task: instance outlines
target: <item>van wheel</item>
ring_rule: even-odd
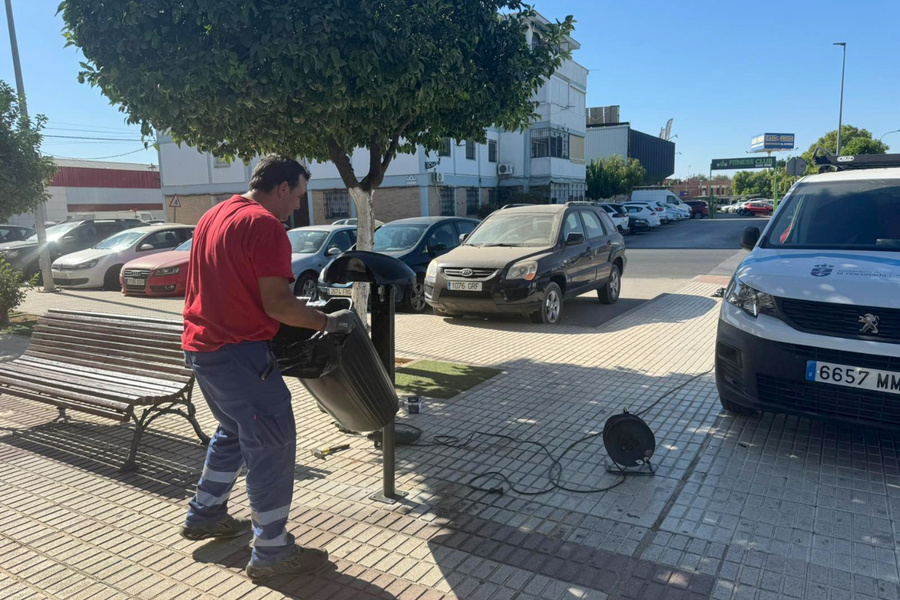
[[[621,284],[621,279],[618,265],[613,265],[611,269],[610,275],[605,285],[597,290],[599,301],[604,304],[614,304],[618,299],[620,294]]]
[[[558,324],[561,319],[563,307],[563,297],[558,284],[550,281],[545,290],[544,300],[539,310],[531,314],[530,318],[534,323],[554,324]]]
[[[123,266],[124,265],[117,265],[110,268],[105,275],[103,289],[110,291],[121,291],[121,285],[119,279],[119,275]]]

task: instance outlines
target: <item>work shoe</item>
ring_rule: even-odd
[[[295,546],[291,554],[273,565],[266,567],[254,567],[248,564],[246,571],[248,577],[255,582],[282,576],[310,574],[320,570],[329,564],[327,551],[319,549]]]
[[[196,527],[188,527],[183,525],[180,529],[180,535],[184,538],[189,540],[196,541],[207,539],[225,539],[237,537],[249,532],[253,529],[250,519],[236,519],[228,514],[223,520],[213,524]]]

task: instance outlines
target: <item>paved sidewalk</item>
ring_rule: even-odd
[[[367,498],[381,487],[380,454],[365,437],[340,434],[297,382],[291,381],[299,434],[294,506],[288,525],[300,543],[327,547],[335,568],[318,575],[254,587],[240,572],[248,558],[247,540],[192,544],[176,534],[205,456],[184,420],[162,417],[143,438],[140,473],[118,474],[131,437],[126,427],[79,414],[67,425],[52,423],[56,413],[49,407],[0,395],[0,598],[300,598],[307,600],[374,598],[420,599],[737,598],[897,598],[900,473],[895,438],[791,417],[738,418],[721,414],[710,369],[719,300],[710,295],[727,280],[716,276],[699,278],[676,293],[664,295],[596,329],[407,315],[398,316],[397,355],[409,358],[432,358],[499,367],[504,373],[450,400],[426,400],[421,415],[400,414],[398,420],[426,431],[421,446],[397,448],[397,488],[410,494],[401,504],[385,505]],[[534,444],[508,442],[493,433],[544,444],[562,462],[565,488],[609,487],[619,479],[604,470],[605,452],[599,436],[569,448],[578,439],[600,432],[607,417],[626,408],[635,413],[682,385],[644,415],[657,439],[654,477],[631,477],[607,492],[579,493],[559,489],[545,493],[549,460]],[[178,313],[180,303],[68,292],[62,295],[31,294],[22,309],[39,314],[51,306],[162,316]],[[476,491],[468,485],[475,475],[500,470],[509,480],[483,479],[484,487],[503,487],[503,494]],[[308,449],[339,442],[351,443],[351,449],[320,461]],[[229,504],[237,517],[250,515],[241,477]],[[0,340],[0,359],[22,349],[21,339]],[[472,440],[461,448],[435,444],[435,434]],[[202,425],[210,432],[214,424],[205,406],[199,406]]]

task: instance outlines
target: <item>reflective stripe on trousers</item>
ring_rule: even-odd
[[[296,433],[290,394],[281,376],[267,342],[245,342],[225,346],[213,352],[185,352],[186,362],[194,371],[198,385],[219,425],[210,442],[203,471],[187,514],[186,526],[195,527],[219,522],[227,513],[227,502],[235,481],[243,465],[248,467],[246,484],[254,530],[254,546],[250,563],[256,567],[268,566],[291,553],[294,541],[285,527],[291,504],[294,479]]]

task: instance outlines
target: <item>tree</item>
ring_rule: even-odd
[[[787,174],[784,161],[780,161],[775,171],[769,169],[758,171],[740,171],[735,174],[732,180],[732,191],[734,195],[741,195],[760,196],[769,198],[773,197],[773,174],[777,174],[778,198],[783,197],[797,179]]]
[[[78,78],[98,88],[149,136],[154,129],[170,132],[175,140],[221,157],[250,156],[272,152],[334,163],[358,210],[360,249],[372,249],[373,196],[397,152],[413,153],[418,145],[435,152],[444,138],[486,142],[485,127],[496,125],[512,131],[523,128],[536,117],[533,95],[568,55],[563,39],[573,28],[573,17],[539,26],[531,45],[525,35],[536,13],[519,0],[290,0],[249,0],[238,2],[163,0],[66,0],[61,4],[68,43],[79,47],[87,59]],[[368,172],[360,178],[350,162],[356,148],[369,150]]]
[[[850,125],[841,125],[841,155],[870,154],[885,154],[889,147],[881,141],[873,139],[871,132],[865,129],[859,129]],[[829,152],[835,153],[837,148],[837,129],[830,131],[811,145],[807,151],[802,154],[802,158],[806,161],[807,167],[805,173],[810,174],[818,173],[818,169],[813,162],[813,154],[818,146]]]
[[[617,195],[629,193],[635,187],[642,184],[646,177],[646,171],[637,159],[632,158],[627,161],[620,155],[612,155],[593,161],[588,165],[586,172],[586,183],[587,189],[586,194],[589,198],[596,199],[610,198]]]
[[[41,132],[46,121],[44,116],[38,115],[33,122],[25,117],[22,113],[17,95],[7,83],[0,81],[0,166],[0,221],[6,221],[13,215],[31,211],[49,198],[46,188],[56,170],[52,158],[40,156]]]

